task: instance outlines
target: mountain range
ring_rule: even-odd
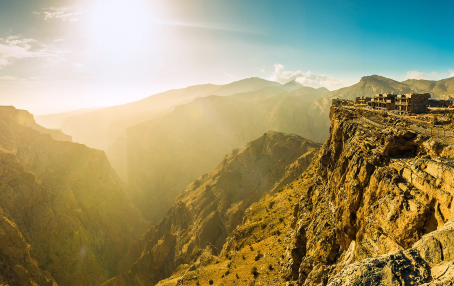
[[[91,111],[85,110],[45,117],[75,127],[73,134],[40,126],[29,112],[0,105],[0,285],[103,285],[108,286],[167,285],[390,285],[397,282],[401,285],[451,285],[454,280],[452,182],[454,147],[449,140],[424,135],[409,129],[406,117],[381,116],[371,111],[343,108],[337,98],[348,100],[381,92],[409,93],[431,91],[434,98],[450,97],[452,78],[440,81],[411,80],[400,82],[374,75],[362,78],[356,85],[335,91],[305,87],[295,81],[283,84],[252,78],[222,86],[204,85],[169,92],[134,103]],[[94,149],[80,143],[81,138],[102,146],[103,150]]]

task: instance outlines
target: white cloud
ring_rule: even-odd
[[[74,22],[79,21],[81,16],[83,12],[79,7],[52,7],[48,8],[44,8],[42,12],[34,11],[33,14],[36,15],[43,15],[45,21],[49,22],[52,20],[58,20]]]
[[[357,82],[359,80],[345,79],[339,79],[328,75],[320,74],[315,74],[310,71],[304,72],[300,70],[294,71],[285,71],[283,65],[279,64],[274,64],[274,71],[270,79],[271,80],[284,84],[293,80],[302,84],[306,86],[317,88],[321,87],[325,87],[332,90],[351,85]]]
[[[438,72],[432,71],[432,72],[427,74],[427,73],[420,72],[416,70],[412,71],[407,71],[406,75],[404,76],[403,80],[411,79],[426,80],[439,80],[445,78],[454,76],[454,70],[450,69],[449,68],[448,72]]]
[[[407,71],[407,73],[405,77],[404,76],[404,80],[411,79],[422,79],[426,80],[430,78],[424,73],[420,72],[419,72],[416,70],[412,71]]]
[[[12,64],[16,60],[28,58],[39,58],[56,59],[60,60],[64,57],[61,56],[66,52],[57,51],[52,47],[38,42],[37,40],[29,38],[24,38],[20,36],[10,36],[6,38],[0,38],[0,70]]]

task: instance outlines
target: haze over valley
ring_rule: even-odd
[[[33,1],[0,1],[0,285],[36,286],[251,285],[321,286],[354,285],[454,285],[454,211],[453,201],[454,153],[454,48],[450,21],[454,4],[443,0],[429,5],[423,2],[301,1],[117,0],[55,0]],[[406,15],[425,21],[397,20],[395,15]]]

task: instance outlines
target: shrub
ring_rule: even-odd
[[[214,281],[213,283],[213,280],[209,280],[209,284],[212,285],[213,285]]]
[[[259,250],[254,258],[256,262],[257,261],[260,260],[261,257],[263,256],[260,252]]]
[[[255,277],[257,277],[259,273],[258,274],[257,267],[255,266],[253,266],[251,270],[251,274]]]
[[[439,124],[438,116],[434,114],[432,120],[432,124],[435,125]]]
[[[250,250],[253,251],[254,250],[252,246],[250,244]]]
[[[281,224],[284,220],[284,218],[282,217],[281,218],[280,216],[279,221]]]
[[[270,264],[269,263],[267,267],[270,271],[273,270],[273,266]]]
[[[268,224],[264,223],[262,224],[261,225],[261,229],[264,229],[268,226],[266,225]]]

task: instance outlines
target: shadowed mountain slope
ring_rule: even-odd
[[[181,265],[190,263],[199,257],[207,246],[215,252],[223,247],[227,237],[242,221],[243,215],[250,205],[267,195],[276,191],[295,179],[303,172],[317,152],[320,145],[302,138],[296,135],[273,132],[269,132],[249,143],[244,147],[233,151],[211,172],[202,176],[188,186],[184,192],[178,196],[173,205],[159,225],[149,230],[131,250],[122,262],[122,267],[126,272],[104,285],[154,285],[160,280],[170,276],[175,269]]]
[[[59,285],[97,285],[116,273],[116,263],[127,251],[129,247],[145,230],[147,225],[136,208],[130,203],[122,189],[122,184],[102,151],[91,149],[83,145],[69,142],[56,141],[48,134],[44,134],[27,126],[36,126],[29,121],[33,118],[28,112],[10,107],[0,107],[0,206],[3,216],[15,224],[26,242],[31,246],[31,256],[37,260],[39,267],[55,279]],[[24,265],[29,260],[25,255],[21,270],[25,276],[23,268],[29,273],[32,280],[41,279],[35,267]],[[4,270],[17,267],[9,265]],[[27,255],[26,246],[22,251]],[[33,285],[31,284],[13,284],[17,285]]]

